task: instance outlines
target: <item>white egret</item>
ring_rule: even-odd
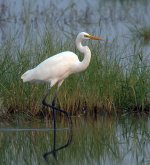
[[[80,72],[85,70],[88,66],[90,62],[91,58],[91,53],[90,49],[86,46],[82,46],[81,42],[85,39],[102,40],[102,38],[93,36],[88,34],[84,32],[80,32],[82,33],[79,33],[76,39],[76,45],[79,51],[84,54],[84,58],[82,62],[79,61],[78,57],[75,53],[68,51],[62,52],[51,57],[50,57],[42,62],[36,67],[33,69],[26,71],[21,77],[22,80],[23,78],[23,82],[34,81],[42,81],[50,83],[50,87],[54,86],[57,82],[59,88],[63,82],[65,78],[67,78],[70,74]]]
[[[62,52],[51,57],[50,57],[42,62],[37,66],[33,69],[27,71],[21,76],[21,80],[22,78],[23,82],[36,81],[42,81],[47,82],[50,84],[50,88],[56,84],[57,82],[58,84],[58,85],[57,92],[58,90],[59,88],[65,79],[70,75],[74,73],[80,72],[85,70],[88,66],[90,62],[91,58],[91,52],[88,46],[83,46],[81,43],[82,41],[87,39],[98,40],[104,40],[100,37],[93,36],[85,32],[82,32],[78,34],[76,40],[76,46],[79,51],[84,54],[84,59],[81,61],[79,60],[77,55],[74,53],[70,51],[68,51]],[[45,102],[46,98],[48,95],[48,93],[47,93],[43,100],[43,104],[49,106],[51,106]],[[56,92],[55,96],[53,100],[51,108],[52,107],[54,107],[55,101],[57,94],[58,93]]]

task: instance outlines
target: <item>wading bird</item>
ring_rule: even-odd
[[[50,84],[50,88],[46,94],[43,100],[43,105],[45,105],[55,109],[55,110],[62,111],[64,110],[60,110],[55,107],[55,102],[57,95],[59,87],[61,86],[64,80],[65,79],[70,75],[74,73],[77,73],[85,70],[88,66],[90,62],[91,58],[91,52],[88,46],[83,46],[81,43],[82,41],[87,39],[98,40],[103,40],[103,39],[99,37],[93,36],[85,32],[82,32],[78,34],[76,40],[76,46],[79,51],[84,54],[84,59],[81,61],[79,60],[77,55],[75,53],[68,51],[62,52],[51,57],[50,57],[42,62],[37,66],[33,69],[27,71],[21,76],[21,80],[22,78],[23,82],[36,81],[40,81],[47,82]],[[50,90],[57,82],[58,84],[58,86],[53,100],[51,105],[45,102],[48,95]],[[54,125],[55,123],[55,116],[54,111],[53,109],[54,121]],[[67,112],[66,111],[62,113],[64,113],[68,116]]]

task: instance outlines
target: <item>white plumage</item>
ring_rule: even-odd
[[[75,72],[76,65],[78,65],[79,61],[78,57],[74,53],[67,51],[69,52],[63,52],[51,57],[47,59],[41,63],[36,67],[33,69],[29,70],[22,75],[21,77],[23,80],[23,82],[32,81],[43,81],[51,83],[51,87],[56,83],[62,81],[72,73]]]
[[[68,51],[62,52],[51,57],[50,57],[42,62],[37,66],[33,69],[26,71],[21,77],[22,80],[23,78],[23,82],[34,81],[42,81],[50,83],[50,85],[51,87],[57,83],[58,83],[58,87],[61,85],[65,78],[67,78],[70,74],[78,72],[85,70],[88,66],[90,62],[91,57],[91,53],[90,49],[86,46],[82,46],[81,42],[82,42],[83,39],[87,39],[102,40],[102,38],[96,37],[84,32],[80,32],[82,33],[79,33],[76,39],[76,45],[79,51],[83,53],[84,53],[84,58],[82,62],[79,61],[78,57],[75,53]]]

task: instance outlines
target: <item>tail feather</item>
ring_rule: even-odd
[[[21,78],[23,81],[24,82],[32,81],[33,79],[33,70],[32,69],[27,71],[21,76]]]

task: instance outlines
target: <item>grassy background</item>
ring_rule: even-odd
[[[87,43],[92,51],[92,59],[90,65],[87,70],[83,73],[71,76],[65,81],[60,89],[59,96],[59,101],[58,103],[60,107],[74,114],[79,114],[85,112],[91,114],[94,112],[121,112],[129,112],[134,110],[143,111],[148,111],[150,108],[150,71],[148,66],[148,62],[144,58],[144,53],[134,45],[133,46],[132,55],[129,60],[125,56],[123,60],[121,56],[117,56],[124,50],[119,50],[114,41],[101,43],[92,41]],[[63,43],[56,40],[52,41],[54,37],[48,32],[46,32],[40,43],[38,42],[32,42],[29,38],[25,44],[21,47],[16,44],[15,39],[12,39],[2,45],[0,49],[0,57],[1,55],[0,64],[1,68],[0,73],[0,84],[1,114],[7,113],[16,113],[21,112],[28,115],[35,115],[40,111],[42,111],[42,106],[41,101],[46,90],[47,86],[44,84],[23,83],[20,78],[23,73],[27,70],[34,67],[42,61],[50,56],[65,50],[70,50],[78,54],[81,61],[84,57],[76,50],[74,42],[75,38],[72,38]],[[56,88],[54,88],[50,97],[52,96]]]

